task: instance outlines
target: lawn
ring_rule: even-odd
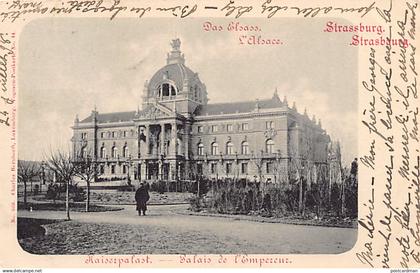
[[[61,201],[62,200],[54,202],[47,200],[49,202],[27,202],[27,206],[25,207],[23,202],[18,202],[18,209],[21,210],[25,209],[34,210],[45,210],[62,211],[66,210],[65,202]],[[89,212],[98,212],[113,211],[122,210],[123,208],[108,206],[103,206],[91,204],[89,207]],[[79,202],[81,203],[76,203],[70,202],[69,205],[71,211],[76,211],[81,212],[85,211],[86,206],[85,203]]]
[[[48,223],[42,226],[46,231],[46,235],[42,235],[42,232],[35,233],[30,237],[18,239],[23,249],[34,254],[79,254],[83,255],[92,254],[176,254],[199,253],[239,253],[246,247],[246,243],[214,237],[211,239],[207,236],[194,231],[174,231],[163,227],[121,224],[91,223],[82,223],[74,221],[63,221]],[[33,226],[34,225],[39,227],[40,223],[32,222]],[[23,223],[26,220],[20,220],[19,223]]]

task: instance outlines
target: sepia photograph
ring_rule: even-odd
[[[355,34],[350,31],[324,31],[331,25],[344,29],[350,25],[349,21],[337,18],[274,18],[270,21],[259,18],[197,18],[178,21],[162,18],[148,18],[141,21],[131,18],[118,18],[111,21],[104,18],[48,18],[33,20],[24,27],[19,38],[18,96],[17,239],[22,249],[32,254],[51,255],[161,254],[338,254],[351,250],[357,241],[358,223],[358,47],[350,45]]]

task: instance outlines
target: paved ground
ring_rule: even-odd
[[[136,247],[147,243],[148,247],[143,247],[141,253],[270,253],[274,254],[293,253],[309,253],[314,254],[341,253],[351,249],[357,238],[357,229],[280,224],[276,223],[263,223],[239,220],[231,218],[181,215],[177,213],[187,210],[188,205],[162,205],[158,206],[149,206],[148,217],[137,216],[134,206],[122,206],[126,209],[120,211],[100,212],[92,213],[74,212],[70,213],[73,221],[66,223],[73,229],[85,230],[82,236],[92,237],[92,230],[98,230],[102,226],[108,229],[105,233],[109,235],[118,247],[114,249],[103,248],[103,253],[117,253],[122,254],[135,252]],[[56,211],[19,211],[18,216],[23,217],[49,219],[64,219],[64,213]],[[62,228],[46,225],[47,233],[52,234],[65,241],[66,234],[65,229],[61,232],[56,230]],[[126,240],[128,235],[130,244],[126,243],[120,246],[118,242]],[[119,230],[125,230],[125,233],[109,234]],[[63,250],[54,253],[67,253]],[[36,242],[32,241],[29,243],[33,246]],[[50,247],[53,242],[49,242]]]

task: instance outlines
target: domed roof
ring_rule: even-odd
[[[197,80],[199,81],[196,73],[195,73],[183,63],[172,63],[166,65],[157,71],[149,81],[149,89],[153,90],[157,88],[161,83],[165,81],[174,82],[178,90],[183,90],[184,81],[187,80],[191,83]]]
[[[165,82],[174,83],[179,91],[189,91],[187,90],[182,90],[186,82],[189,86],[196,84],[202,85],[197,73],[195,73],[185,65],[185,61],[184,56],[180,50],[181,42],[179,39],[173,39],[171,43],[172,48],[167,57],[167,64],[156,72],[150,80],[148,85],[148,89],[152,91],[156,89],[159,85]]]

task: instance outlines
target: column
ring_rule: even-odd
[[[159,155],[165,154],[165,124],[160,124],[160,141],[159,141],[160,143],[159,148],[160,146],[160,151]]]
[[[175,181],[177,177],[177,164],[176,160],[172,160],[170,161],[169,170],[169,180]]]
[[[141,181],[144,177],[142,177],[141,172],[142,171],[141,168],[140,161],[134,161],[133,164],[133,170],[135,170],[136,174],[135,180]],[[134,173],[133,174],[134,176]]]
[[[172,123],[171,126],[171,139],[170,141],[169,154],[172,155],[170,156],[175,158],[177,153],[177,148],[176,150],[177,142],[177,127],[176,123]]]
[[[163,160],[159,159],[158,162],[158,175],[157,179],[159,180],[163,180]]]
[[[181,166],[180,162],[177,162],[177,174],[176,174],[178,178],[179,179],[183,178],[181,172]]]
[[[150,126],[151,125],[147,124],[144,129],[144,134],[146,138],[146,141],[144,142],[143,143],[145,147],[144,148],[144,154],[147,155],[145,154],[150,154],[149,148],[150,140]]]
[[[141,173],[139,175],[139,179],[143,180],[147,180],[147,162],[148,161],[144,160],[140,162],[140,171]]]
[[[184,135],[183,140],[185,144],[184,145],[185,160],[189,160],[189,144],[190,132],[191,124],[188,122],[186,122],[184,128]]]

